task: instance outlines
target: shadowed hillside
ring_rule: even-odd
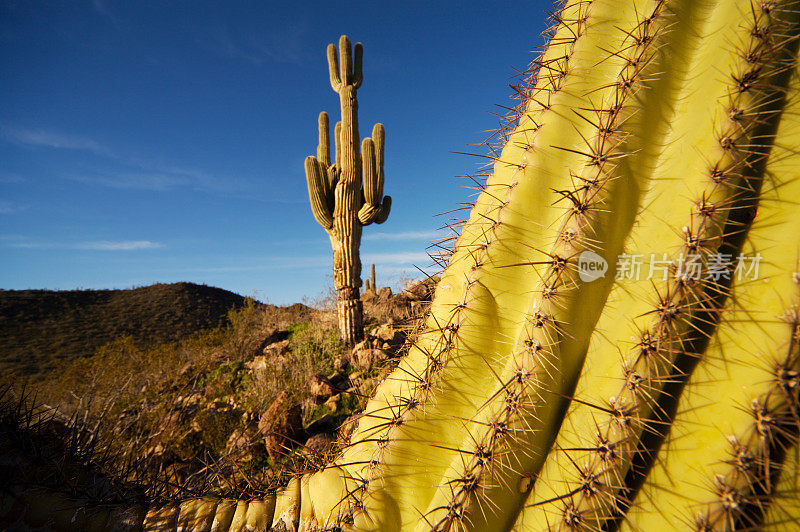
[[[229,309],[242,307],[246,299],[242,296],[219,288],[189,283],[173,283],[122,290],[85,290],[63,291],[35,290],[0,290],[0,370],[5,374],[24,375],[36,377],[53,368],[60,362],[80,356],[91,355],[101,346],[124,336],[130,336],[135,343],[145,346],[150,346],[175,341],[200,331],[225,325]]]

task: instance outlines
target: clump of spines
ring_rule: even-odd
[[[713,484],[717,499],[696,515],[697,530],[711,529],[718,530],[749,530],[759,526],[770,503],[774,498],[785,455],[798,441],[800,434],[800,321],[798,317],[798,307],[789,309],[784,318],[789,339],[784,356],[776,357],[771,388],[746,406],[752,415],[752,424],[743,434],[728,436],[730,457],[725,461],[728,467],[726,473],[715,476]]]

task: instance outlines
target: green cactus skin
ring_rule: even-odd
[[[319,140],[316,157],[310,156],[304,161],[311,208],[315,219],[329,235],[333,252],[334,285],[337,295],[340,335],[345,346],[351,346],[363,339],[363,307],[359,297],[361,282],[361,264],[359,254],[362,227],[374,223],[383,223],[388,217],[391,207],[391,196],[383,196],[384,176],[383,166],[385,134],[382,124],[375,124],[371,136],[362,140],[360,153],[358,143],[358,121],[356,92],[362,82],[362,61],[363,49],[361,43],[356,43],[352,51],[349,39],[343,35],[339,41],[339,55],[332,43],[327,51],[331,87],[339,94],[342,120],[335,127],[335,161],[331,162],[329,125],[327,113],[323,112],[319,114]]]
[[[506,142],[460,234],[437,288],[426,323],[395,371],[378,388],[353,430],[349,445],[328,465],[294,478],[285,488],[263,500],[239,501],[202,498],[160,508],[136,508],[103,513],[50,512],[52,508],[81,508],[55,494],[26,492],[1,507],[4,515],[61,529],[80,527],[158,530],[422,531],[669,530],[796,530],[800,524],[798,439],[800,435],[800,342],[797,319],[800,296],[800,73],[796,60],[800,30],[800,0],[570,0],[560,7],[546,47],[520,90],[525,99],[500,134]],[[330,164],[327,115],[321,115],[319,153],[305,162],[314,217],[329,231],[360,236],[360,224],[382,218],[382,130],[358,150],[354,103],[360,76],[360,46],[350,67],[349,43],[340,40],[341,71],[329,46],[332,84],[342,98],[342,124],[336,128],[336,164]],[[733,278],[693,277],[687,269],[667,268],[650,280],[625,279],[615,260],[621,253],[684,256],[692,252],[708,273],[716,254],[762,254],[760,278],[738,279],[730,262],[716,270]],[[580,254],[591,251],[610,262],[604,277],[586,278],[579,270]],[[339,198],[357,189],[358,165],[363,165],[364,205],[344,211]]]

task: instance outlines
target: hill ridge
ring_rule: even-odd
[[[203,284],[179,282],[157,284],[127,289],[106,289],[50,290],[40,289],[14,290],[0,289],[0,368],[4,373],[35,378],[54,368],[60,361],[93,353],[101,346],[122,336],[131,336],[137,344],[148,346],[176,341],[201,331],[224,325],[229,311],[244,305],[248,298],[227,290]]]

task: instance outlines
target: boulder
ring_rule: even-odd
[[[389,358],[389,354],[382,349],[362,346],[361,348],[354,347],[350,355],[350,358],[353,365],[363,370],[368,370],[375,364],[382,362]]]
[[[311,395],[315,397],[318,403],[324,402],[328,398],[332,396],[335,392],[334,387],[326,377],[322,375],[315,375],[309,378],[309,390]]]
[[[387,300],[392,297],[392,292],[390,287],[383,287],[379,289],[376,291],[377,299],[382,300]]]
[[[263,438],[265,448],[270,458],[275,461],[294,447],[302,432],[302,409],[300,404],[292,401],[287,391],[282,391],[276,398],[270,406],[260,417],[258,428],[259,432]]]
[[[400,294],[405,296],[412,301],[421,301],[430,300],[432,295],[430,286],[425,282],[420,279],[409,284]]]
[[[262,351],[263,355],[269,358],[277,357],[284,354],[288,349],[289,343],[289,339],[285,339],[279,341],[268,344],[263,347],[261,351]]]
[[[306,441],[303,453],[311,458],[320,458],[324,457],[332,452],[335,438],[331,433],[319,433],[312,436]]]
[[[394,327],[392,323],[387,323],[379,327],[372,333],[380,342],[380,348],[395,348],[401,346],[405,340],[406,334],[405,332]]]

